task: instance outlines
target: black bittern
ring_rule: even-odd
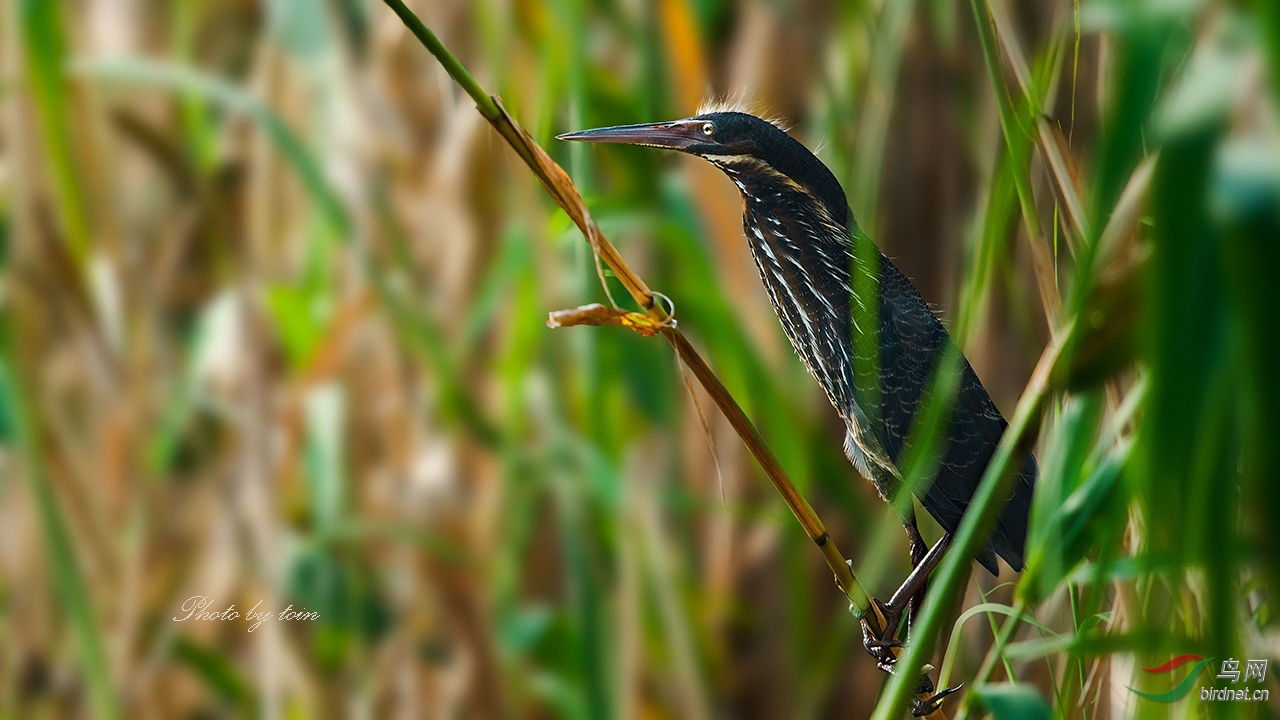
[[[960,376],[954,406],[937,444],[940,461],[932,483],[916,490],[917,499],[946,532],[932,551],[920,537],[911,502],[896,503],[909,538],[913,575],[883,608],[891,622],[884,638],[866,638],[867,649],[888,665],[898,624],[908,603],[917,609],[925,579],[941,557],[966,510],[1007,423],[937,317],[907,277],[860,232],[837,178],[816,156],[774,124],[742,111],[714,111],[677,121],[603,128],[560,135],[563,140],[640,145],[676,150],[701,157],[723,171],[739,189],[744,207],[743,223],[751,254],[786,336],[806,368],[820,384],[846,425],[845,452],[853,464],[892,503],[903,482],[898,465],[930,379],[944,354],[957,352]],[[1025,540],[1037,466],[1029,455],[1021,466],[1013,491],[977,561],[998,575],[997,555],[1017,572],[1023,568]]]

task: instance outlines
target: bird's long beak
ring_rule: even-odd
[[[559,140],[601,143],[630,144],[678,150],[683,150],[696,143],[707,140],[701,133],[702,121],[688,119],[668,122],[607,127],[563,134],[556,136]]]

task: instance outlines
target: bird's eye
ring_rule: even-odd
[[[709,136],[713,135],[715,129],[714,124],[710,122],[705,122],[702,126],[701,130],[704,135]]]

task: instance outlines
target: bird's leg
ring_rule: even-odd
[[[944,534],[915,564],[914,569],[898,589],[891,597],[887,607],[900,618],[905,607],[909,604],[912,609],[912,619],[919,610],[919,602],[923,600],[925,590],[930,575],[940,562],[949,548],[952,538],[950,534]]]
[[[908,536],[910,558],[914,573],[915,569],[919,568],[927,555],[929,547],[919,532],[913,515],[910,522],[904,526]],[[928,579],[926,573],[923,585],[910,596],[907,620],[908,635],[913,624],[919,613]]]
[[[885,620],[885,624],[878,638],[867,625],[863,624],[864,647],[876,659],[881,668],[887,671],[896,659],[894,649],[902,646],[897,637],[905,606],[899,597],[902,591],[900,587],[887,604],[873,598]],[[910,557],[913,569],[919,567],[927,553],[928,548],[918,530],[913,507],[908,504],[899,517],[908,536]],[[912,606],[913,614],[916,608],[913,602]],[[892,497],[892,489],[887,497]]]

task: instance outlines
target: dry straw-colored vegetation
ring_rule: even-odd
[[[1268,593],[1280,576],[1280,391],[1270,287],[1280,259],[1280,4],[1272,2],[885,0],[881,2],[446,0],[407,3],[449,51],[428,53],[390,0],[7,1],[0,27],[0,717],[900,717],[919,675],[876,671],[830,569],[758,468],[707,382],[711,368],[757,428],[778,468],[798,485],[870,594],[887,595],[908,570],[898,520],[841,456],[842,428],[781,337],[742,240],[733,188],[711,168],[642,150],[570,148],[550,139],[564,130],[690,115],[707,94],[744,93],[781,118],[837,172],[862,225],[935,303],[1012,424],[1003,449],[1032,442],[1042,465],[1024,574],[969,572],[1002,479],[993,471],[933,586],[900,662],[968,688],[946,707],[950,717],[1268,717],[1280,711],[1275,667],[1261,683],[1276,699],[1257,703],[1152,702],[1185,675],[1142,672],[1175,656],[1280,659]],[[608,300],[589,243],[520,159],[503,124],[462,90],[460,61],[509,113],[569,173],[608,240],[606,288],[631,316],[602,309],[558,318],[660,330],[664,311],[631,305],[641,277],[675,304],[682,334],[660,331],[671,343],[612,326],[547,330],[548,312]],[[256,603],[318,612],[316,619],[246,621]],[[176,621],[194,595],[241,618]],[[1195,687],[1221,686],[1215,661]]]

